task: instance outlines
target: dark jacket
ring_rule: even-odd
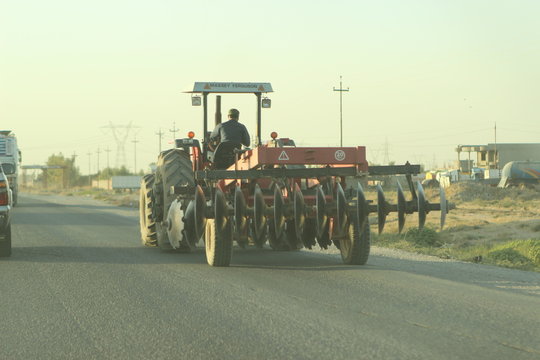
[[[223,123],[217,125],[211,134],[210,139],[213,140],[220,139],[220,142],[235,142],[240,143],[246,146],[250,146],[250,137],[246,127],[241,123],[236,120],[231,119]]]

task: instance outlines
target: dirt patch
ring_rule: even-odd
[[[428,214],[426,226],[431,229],[436,229],[439,235],[434,246],[418,246],[418,242],[411,242],[406,233],[418,230],[418,214],[407,215],[405,228],[402,235],[397,235],[397,214],[389,214],[384,235],[374,237],[375,244],[444,257],[536,271],[540,271],[540,260],[537,254],[540,246],[540,190],[536,188],[513,188],[503,189],[470,182],[462,182],[446,189],[447,199],[458,207],[447,215],[445,227],[440,231],[440,212],[436,211]],[[430,202],[439,202],[438,191],[429,190],[425,192]],[[372,217],[369,222],[376,224],[376,217]]]
[[[506,199],[515,200],[521,200],[525,201],[532,200],[540,200],[540,190],[536,187],[526,187],[500,188],[481,184],[473,182],[460,182],[453,185],[446,189],[446,194],[449,200],[459,203],[475,201],[502,201]]]

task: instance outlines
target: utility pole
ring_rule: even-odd
[[[343,89],[342,82],[342,77],[340,74],[340,85],[339,89],[333,88],[333,91],[338,91],[340,95],[340,145],[342,148],[343,144],[343,139],[342,116],[343,115],[342,108],[342,96],[343,92],[349,92],[349,88],[347,86],[347,89]]]
[[[131,141],[134,143],[134,174],[138,173],[137,172],[137,163],[136,158],[137,160],[136,151],[136,146],[139,141],[137,140],[136,139],[136,133],[134,136],[134,140]]]
[[[109,154],[111,151],[108,146],[107,149],[103,150],[107,153],[107,168],[108,174],[106,174],[107,180],[107,188],[109,189],[113,188],[111,186],[111,181],[112,173],[110,168],[109,159]]]
[[[496,123],[495,121],[494,132],[495,140],[494,153],[495,169],[497,169],[499,168],[498,164],[497,149],[497,132]],[[488,159],[488,164],[489,162],[489,157]]]
[[[108,148],[104,150],[107,154],[107,167],[109,170],[110,173],[109,157],[109,153],[112,151],[107,147]]]
[[[390,160],[389,159],[389,151],[388,140],[389,139],[385,138],[384,153],[383,164],[385,165],[389,165]]]
[[[159,153],[161,153],[162,149],[162,136],[164,135],[164,131],[163,133],[160,127],[159,132],[158,132],[154,134],[158,135],[159,139]]]
[[[87,153],[88,157],[88,174],[89,182],[89,186],[92,187],[91,178],[91,153],[90,151]]]
[[[68,189],[71,185],[70,180],[71,179],[72,171],[75,167],[75,160],[78,155],[77,156],[76,152],[73,152],[72,156],[72,160],[71,167],[69,167],[66,169],[68,173],[67,174],[67,181],[66,181]]]
[[[97,152],[97,173],[98,179],[99,181],[99,176],[100,168],[99,163],[100,155],[101,151],[99,147],[98,148],[96,154]]]
[[[173,121],[173,129],[168,130],[173,133],[173,143],[176,138],[176,132],[180,130],[177,127],[176,129],[175,121]]]

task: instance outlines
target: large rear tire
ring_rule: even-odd
[[[1,232],[0,235],[0,257],[7,257],[11,256],[12,243],[11,242],[11,224],[9,224],[2,234]]]
[[[161,153],[158,158],[155,180],[153,188],[154,196],[154,215],[156,223],[157,243],[161,250],[173,250],[170,240],[177,242],[182,239],[169,239],[167,231],[167,226],[163,222],[167,219],[167,215],[172,202],[176,199],[176,195],[170,192],[172,186],[194,186],[195,184],[193,169],[189,154],[183,150],[177,149],[171,149]],[[178,245],[182,252],[186,252],[185,247]]]
[[[139,213],[141,240],[143,245],[148,246],[157,246],[156,224],[152,213],[153,207],[153,187],[155,178],[155,174],[147,174],[142,178],[140,190]]]
[[[341,256],[344,263],[350,265],[365,265],[368,259],[370,251],[370,225],[365,223],[363,230],[356,219],[352,219],[347,233],[344,237],[339,240]]]
[[[219,267],[225,267],[229,266],[232,257],[233,239],[230,219],[226,219],[224,224],[221,227],[215,219],[208,219],[206,224],[205,237],[205,246],[207,262],[209,265]]]

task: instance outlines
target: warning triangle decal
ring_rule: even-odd
[[[279,157],[278,156],[278,160],[289,160],[289,157],[285,151],[282,151]]]

